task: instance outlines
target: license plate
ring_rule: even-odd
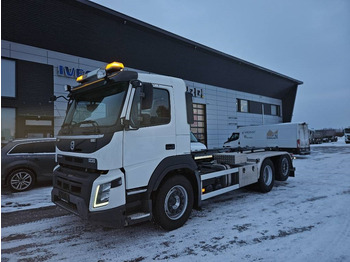
[[[61,191],[59,191],[58,195],[61,200],[68,203],[70,201],[69,194],[65,192]]]

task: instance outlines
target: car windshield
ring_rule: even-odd
[[[350,128],[345,128],[345,133],[350,133]]]
[[[113,126],[116,125],[119,118],[126,94],[128,86],[128,82],[120,82],[105,86],[99,89],[95,89],[75,95],[67,113],[65,120],[63,124],[63,128],[78,129],[89,129],[93,132],[100,133],[100,128]]]

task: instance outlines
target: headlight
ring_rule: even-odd
[[[111,182],[103,184],[97,186],[95,196],[94,203],[93,207],[95,208],[107,205],[109,202],[109,197],[111,186]]]

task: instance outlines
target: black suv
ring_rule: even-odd
[[[52,176],[53,170],[56,164],[55,161],[55,146],[56,138],[40,138],[38,139],[23,139],[11,141],[1,149],[1,175],[2,185],[9,186],[12,191],[23,191],[31,188],[36,182],[43,181],[52,181]]]

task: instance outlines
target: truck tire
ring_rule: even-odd
[[[175,176],[170,178],[163,183],[160,187],[157,193],[154,205],[154,214],[155,222],[160,225],[163,229],[171,231],[180,227],[186,222],[189,217],[192,210],[194,199],[193,195],[193,191],[191,183],[185,177],[180,175]]]
[[[277,163],[276,178],[276,180],[281,181],[285,181],[288,179],[292,166],[291,160],[289,156],[290,155],[283,155],[278,159]]]
[[[260,176],[258,182],[259,190],[263,193],[265,193],[270,192],[274,185],[275,176],[275,172],[273,162],[268,158],[264,160],[261,166],[260,172]]]
[[[21,169],[17,169],[12,171],[8,177],[7,183],[11,190],[12,191],[17,192],[21,192],[29,189],[33,186],[35,177],[33,172],[28,169],[25,168]]]

